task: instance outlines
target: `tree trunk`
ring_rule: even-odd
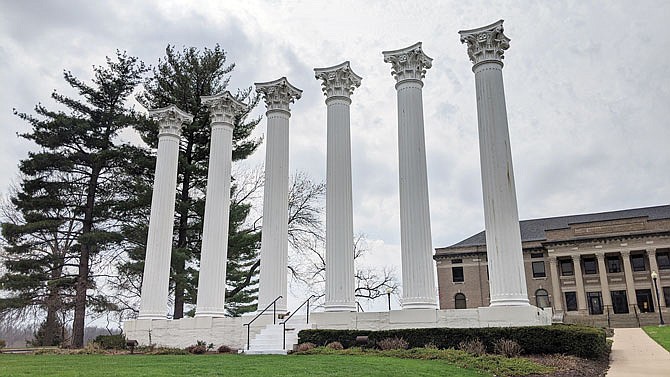
[[[58,345],[56,341],[58,334],[62,331],[58,321],[58,311],[60,310],[61,302],[59,289],[53,284],[49,286],[48,292],[49,291],[46,303],[47,314],[46,321],[44,338],[43,340],[44,346],[53,346]],[[52,270],[51,275],[51,282],[61,278],[62,270],[61,266]],[[64,339],[60,338],[60,342]]]
[[[74,320],[73,324],[72,345],[76,348],[83,348],[87,295],[87,291],[89,284],[89,265],[91,250],[91,245],[89,240],[81,244],[81,252],[79,260],[78,273],[76,283]],[[82,237],[86,237],[93,229],[93,214],[96,192],[100,171],[100,167],[93,167],[87,191],[86,204],[84,211],[84,218],[82,228]]]
[[[191,173],[188,168],[192,162],[193,137],[188,137],[188,143],[185,149],[186,165],[184,172],[180,194],[179,221],[177,245],[177,249],[186,250],[188,247],[188,218],[190,206],[186,204],[190,202],[190,191]],[[173,319],[179,319],[184,317],[185,292],[186,284],[184,275],[186,266],[186,258],[175,258],[173,267],[175,282]]]

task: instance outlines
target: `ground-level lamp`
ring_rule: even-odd
[[[656,271],[652,271],[651,276],[653,280],[658,306],[660,325],[665,325],[662,314],[662,309],[660,305],[660,300],[657,282],[658,276],[657,272]]]
[[[393,290],[389,287],[388,287],[386,291],[388,302],[388,309],[390,312],[391,308],[391,294]]]

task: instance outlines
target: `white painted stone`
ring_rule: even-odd
[[[207,185],[202,242],[196,311],[196,317],[207,316],[221,317],[225,315],[226,266],[227,262],[229,219],[233,131],[235,116],[247,110],[247,107],[227,91],[221,94],[201,97],[202,104],[210,110],[211,130],[211,138]]]
[[[257,93],[262,94],[267,108],[266,115],[267,119],[265,173],[263,212],[263,225],[260,255],[260,271],[258,301],[258,309],[262,310],[275,300],[279,296],[283,297],[276,304],[277,313],[286,313],[288,258],[288,201],[289,157],[289,119],[291,115],[289,105],[301,97],[302,91],[292,85],[283,77],[274,81],[255,84]],[[269,315],[273,311],[267,311]]]
[[[437,309],[437,303],[430,221],[422,95],[423,79],[427,70],[432,66],[432,59],[423,52],[420,42],[410,46],[402,49],[383,52],[384,61],[392,64],[392,74],[396,80],[398,111],[399,177],[401,236],[402,278],[403,286],[401,304],[403,309]]]
[[[149,111],[149,116],[159,122],[158,146],[148,236],[141,294],[140,312],[138,318],[143,319],[157,319],[166,318],[170,265],[172,246],[176,186],[180,136],[183,123],[192,121],[193,117],[174,106],[174,105]]]
[[[353,231],[352,187],[351,178],[350,97],[356,87],[360,86],[361,78],[351,70],[349,62],[347,61],[336,66],[315,69],[316,79],[321,80],[323,92],[326,96],[327,114],[327,151],[326,204],[326,287],[324,307],[326,311],[356,311],[355,297]]]
[[[481,170],[484,202],[485,223],[491,306],[529,306],[522,252],[517,204],[502,74],[504,51],[509,48],[509,40],[503,33],[502,20],[481,28],[459,32],[462,42],[468,44],[468,54],[473,64],[473,70],[475,77],[479,133]]]

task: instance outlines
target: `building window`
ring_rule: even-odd
[[[619,273],[622,271],[621,260],[619,256],[607,256],[606,259],[608,271],[610,273]]]
[[[532,262],[532,266],[533,278],[535,278],[546,277],[545,266],[544,261],[534,261]]]
[[[561,275],[564,276],[570,276],[574,275],[573,264],[571,260],[564,259],[566,260],[560,260]]]
[[[645,263],[644,259],[644,255],[640,254],[630,255],[630,257],[633,271],[646,271]]]
[[[585,258],[583,259],[584,269],[584,274],[597,274],[597,263],[595,258],[589,257],[590,258]]]
[[[660,253],[657,253],[657,262],[659,270],[663,270],[670,269],[670,253],[668,252],[664,252]]]
[[[566,310],[569,311],[576,311],[578,310],[576,292],[565,292]]]
[[[546,308],[551,306],[550,304],[548,292],[544,289],[539,289],[535,292],[536,300],[536,305],[541,308]]]
[[[587,292],[587,298],[589,310],[589,314],[596,315],[603,314],[602,296],[600,292]]]
[[[629,309],[627,300],[626,291],[622,290],[618,291],[611,291],[611,295],[613,310],[614,313],[617,314],[629,313]]]
[[[466,309],[467,306],[466,301],[466,296],[462,293],[457,293],[454,297],[455,305],[455,309]]]
[[[531,258],[543,258],[544,256],[545,255],[541,252],[537,252],[539,253],[531,253]]]
[[[666,307],[670,307],[670,287],[663,287],[662,289],[665,301],[665,305]]]
[[[452,267],[452,270],[453,282],[464,282],[464,278],[463,267]]]

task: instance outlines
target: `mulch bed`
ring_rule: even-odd
[[[595,360],[585,359],[573,356],[553,354],[551,355],[530,355],[525,357],[540,364],[552,367],[557,368],[555,372],[549,374],[539,375],[534,374],[528,377],[601,377],[605,376],[609,367],[609,354]]]

